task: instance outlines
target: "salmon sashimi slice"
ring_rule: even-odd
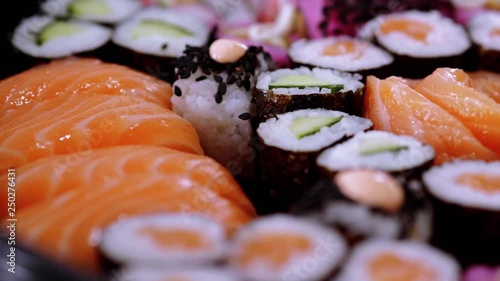
[[[92,148],[131,144],[138,144],[159,145],[187,152],[203,154],[196,131],[188,122],[170,110],[138,98],[122,96],[115,96],[97,95],[93,96],[73,95],[68,97],[55,98],[37,103],[30,107],[20,107],[16,109],[16,118],[4,123],[0,121],[0,149],[1,169],[13,168],[37,159],[58,154],[81,153]]]
[[[158,146],[133,145],[94,149],[84,152],[46,157],[21,166],[16,169],[16,209],[19,210],[45,200],[53,200],[57,196],[78,187],[92,189],[95,185],[99,185],[133,175],[141,175],[146,178],[160,178],[174,175],[185,176],[186,180],[195,181],[199,184],[236,204],[251,214],[255,214],[255,209],[233,177],[225,168],[209,157],[182,152]],[[7,202],[7,188],[0,192],[0,202]],[[0,182],[7,182],[7,173],[0,177]],[[2,209],[0,217],[7,215],[6,210]]]
[[[64,59],[58,59],[46,64],[40,65],[0,81],[0,110],[3,114],[16,107],[28,105],[51,98],[74,94],[91,95],[97,94],[116,95],[125,95],[139,97],[167,108],[171,109],[170,99],[172,95],[171,85],[157,78],[121,65],[103,62],[97,59],[72,57]]]
[[[100,184],[76,188],[57,197],[53,200],[48,200],[27,208],[20,210],[16,213],[17,223],[16,237],[19,243],[31,247],[42,255],[61,262],[71,267],[87,271],[97,271],[101,269],[99,255],[96,247],[100,242],[101,230],[117,220],[128,216],[167,212],[180,212],[185,215],[200,214],[206,215],[225,226],[230,235],[240,227],[255,218],[255,214],[250,214],[239,206],[228,200],[221,197],[212,190],[185,175],[170,175],[159,177],[151,177],[139,175],[132,175]]]
[[[500,104],[498,104],[492,99],[474,89],[472,86],[473,81],[463,70],[450,68],[438,68],[430,75],[425,78],[414,88],[432,102],[441,107],[462,122],[465,126],[469,128],[476,138],[486,147],[500,155]]]
[[[480,70],[482,71],[477,71],[468,73],[472,81],[472,87],[481,93],[485,94],[498,103],[500,103],[500,74],[488,71]]]
[[[402,135],[410,135],[423,142],[433,146],[436,151],[436,164],[458,159],[473,159],[492,160],[497,159],[498,155],[480,143],[474,136],[471,131],[453,116],[410,87],[405,79],[393,76],[383,80],[370,75],[367,79],[364,109],[364,117],[371,119],[374,124],[374,129],[387,131]]]

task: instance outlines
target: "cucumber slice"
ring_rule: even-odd
[[[367,139],[363,140],[360,144],[359,150],[359,154],[363,156],[376,154],[380,153],[391,152],[397,152],[408,149],[409,147],[405,145],[401,145],[397,143],[392,140],[384,138],[378,138],[374,139]]]
[[[79,32],[82,28],[72,23],[64,21],[55,21],[50,23],[44,27],[37,33],[36,38],[36,42],[38,45],[42,45],[47,42],[55,38],[61,37],[70,36]]]
[[[142,37],[158,35],[168,37],[183,37],[194,36],[193,32],[190,31],[184,28],[161,20],[151,19],[144,19],[136,26],[131,30],[131,34],[133,39],[138,39]]]
[[[297,88],[302,89],[306,87],[313,87],[326,88],[330,89],[333,93],[337,92],[343,89],[343,85],[336,84],[332,84],[326,81],[321,80],[315,77],[308,75],[290,75],[281,78],[274,82],[269,85],[269,89],[280,88]]]
[[[72,16],[78,17],[82,17],[92,15],[108,15],[111,13],[111,9],[105,2],[98,0],[76,0],[71,2],[68,6],[68,13]]]
[[[291,132],[299,139],[309,135],[312,135],[318,132],[324,127],[329,127],[337,123],[342,120],[343,116],[321,116],[305,117],[301,117],[295,118],[293,122],[290,127]]]

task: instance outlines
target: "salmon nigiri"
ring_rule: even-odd
[[[58,195],[78,187],[93,189],[95,185],[104,184],[109,181],[113,181],[133,175],[142,176],[147,179],[158,178],[175,175],[183,175],[196,181],[206,189],[210,189],[222,197],[227,199],[251,213],[255,212],[254,208],[233,178],[222,166],[209,157],[181,152],[158,146],[133,145],[94,149],[84,152],[80,152],[43,158],[21,166],[16,169],[16,208],[19,210],[45,200],[53,200]],[[0,193],[0,202],[7,202],[7,188]],[[0,182],[7,182],[7,173],[0,177]],[[1,210],[0,217],[6,215],[6,210]]]
[[[493,160],[499,157],[475,138],[471,131],[456,118],[410,87],[405,79],[393,77],[382,80],[370,75],[367,80],[364,108],[364,116],[372,120],[376,130],[383,130],[403,135],[409,135],[434,147],[436,151],[436,164],[456,159],[472,159]]]
[[[481,93],[485,94],[498,103],[500,103],[500,74],[488,71],[482,70],[468,73],[472,81],[472,87]]]
[[[10,112],[16,116],[8,121],[0,120],[0,149],[1,169],[13,168],[37,159],[57,154],[65,154],[85,151],[92,148],[129,144],[138,144],[159,145],[197,154],[203,154],[195,129],[186,121],[170,110],[138,98],[123,96],[114,96],[98,95],[92,96],[72,95],[68,97],[53,98],[37,103],[30,107],[20,107]]]
[[[432,102],[436,104],[454,116],[467,127],[482,144],[496,153],[500,155],[500,104],[498,104],[492,99],[473,88],[471,79],[462,69],[444,68],[438,68],[434,72],[423,79],[415,88],[415,89]]]
[[[17,225],[16,237],[18,242],[32,248],[44,256],[61,262],[71,267],[83,270],[97,271],[101,268],[98,252],[96,247],[99,243],[101,232],[105,227],[119,219],[129,216],[165,212],[180,212],[188,216],[195,213],[206,215],[225,226],[229,234],[256,217],[255,214],[243,209],[235,203],[221,197],[214,191],[204,186],[205,182],[210,179],[214,180],[216,175],[205,174],[197,176],[187,173],[150,177],[142,175],[132,175],[87,186],[77,187],[51,200],[47,200],[33,206],[22,209],[16,213]]]
[[[171,108],[170,99],[172,95],[171,85],[152,76],[133,70],[121,65],[103,62],[97,59],[72,57],[53,61],[30,69],[0,81],[0,112],[4,113],[16,107],[28,105],[51,98],[75,94],[90,95],[98,94],[115,95],[123,95],[139,97],[167,108]]]

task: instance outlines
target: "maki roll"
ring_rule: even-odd
[[[456,259],[452,256],[438,249],[423,243],[411,241],[402,241],[370,240],[358,245],[352,252],[345,264],[339,278],[334,279],[334,281],[422,281],[457,281],[461,280],[461,269]]]
[[[317,218],[324,223],[340,230],[350,245],[355,245],[362,241],[375,238],[392,239],[410,239],[428,242],[431,232],[431,224],[432,210],[430,205],[421,185],[418,181],[404,182],[388,173],[379,170],[367,168],[342,170],[334,175],[324,177],[293,207],[292,212],[298,215]]]
[[[227,168],[238,179],[246,179],[254,176],[255,171],[254,126],[252,116],[255,116],[255,109],[251,102],[252,96],[251,89],[255,86],[256,78],[259,74],[275,66],[269,56],[261,47],[247,46],[235,41],[227,39],[218,39],[208,47],[199,48],[195,47],[188,47],[176,63],[176,74],[178,78],[173,85],[174,94],[172,98],[173,110],[195,127],[200,138],[201,145],[207,156],[211,157]]]
[[[420,174],[432,165],[435,157],[435,150],[430,146],[410,136],[400,135],[382,131],[372,130],[374,131],[362,132],[358,133],[352,138],[342,143],[325,150],[318,156],[317,163],[324,172],[330,174],[347,169],[366,168],[371,168],[381,170],[405,178],[418,178]]]
[[[432,197],[435,212],[433,223],[435,229],[431,242],[435,245],[453,254],[466,266],[483,263],[487,263],[493,265],[500,264],[500,244],[498,240],[500,236],[500,161],[487,162],[468,160],[455,160],[432,168],[423,174],[423,183]]]
[[[370,42],[357,38],[346,36],[337,36],[309,40],[303,39],[295,41],[291,46],[289,50],[289,56],[295,65],[303,65],[311,67],[316,67],[329,68],[345,72],[356,73],[362,75],[364,79],[369,75],[373,75],[380,78],[384,78],[390,75],[391,71],[391,67],[394,60],[393,56],[386,51]]]
[[[361,115],[362,111],[363,95],[364,84],[360,80],[360,76],[329,69],[317,68],[309,69],[305,67],[290,69],[278,69],[274,71],[261,73],[258,77],[257,82],[253,95],[253,99],[255,103],[257,114],[261,122],[276,115],[301,109],[312,109],[319,108],[342,111],[354,115]]]
[[[477,55],[479,64],[479,68],[493,71],[500,72],[500,11],[490,11],[477,14],[469,21],[467,26],[471,39],[474,44],[477,51]]]
[[[216,267],[190,267],[186,266],[174,267],[161,267],[139,266],[127,266],[119,271],[114,275],[113,281],[157,281],[161,280],[170,281],[240,281],[229,269]]]
[[[140,1],[132,0],[47,0],[40,4],[41,11],[53,17],[62,18],[71,18],[111,25],[117,24],[119,22],[124,20],[132,15],[143,7]]]
[[[251,222],[239,230],[235,235],[231,244],[230,255],[230,265],[241,280],[256,281],[272,281],[279,280],[283,281],[300,280],[316,281],[327,280],[335,274],[347,253],[347,244],[338,232],[310,219],[281,214],[275,214],[262,217]]]
[[[445,67],[471,69],[468,58],[472,49],[468,35],[464,27],[438,12],[408,11],[379,16],[369,22],[359,31],[358,36],[367,40],[371,40],[391,53],[395,58],[393,75],[402,76],[408,78],[422,78],[432,73],[436,68]]]
[[[175,62],[177,58],[183,55],[183,51],[187,46],[196,47],[201,47],[208,43],[210,35],[210,30],[204,25],[194,19],[188,14],[153,6],[144,9],[137,13],[131,18],[124,21],[117,25],[112,36],[112,42],[121,48],[122,52],[122,63],[142,71],[156,76],[168,82],[173,83],[175,79]]]
[[[32,65],[50,61],[48,60],[72,56],[88,56],[103,57],[105,52],[105,48],[111,37],[112,32],[109,28],[93,23],[74,19],[64,20],[60,20],[44,15],[36,15],[23,19],[15,29],[11,39],[12,45],[18,50],[22,52],[25,61]]]
[[[203,216],[194,214],[156,213],[125,218],[110,225],[103,230],[99,248],[104,257],[112,263],[121,266],[139,265],[156,266],[164,267],[170,265],[214,265],[222,261],[225,255],[226,232],[223,226],[210,219]]]
[[[317,155],[326,148],[348,137],[371,128],[372,122],[368,119],[350,115],[343,112],[323,109],[304,109],[277,115],[260,124],[257,129],[257,133],[260,145],[259,160],[260,177],[268,188],[268,194],[285,209],[301,197],[308,187],[315,182],[319,175],[319,171],[315,163]]]

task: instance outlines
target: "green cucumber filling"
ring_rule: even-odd
[[[88,16],[99,15],[103,16],[111,14],[111,9],[108,4],[103,1],[99,0],[76,0],[71,2],[68,6],[68,13],[73,16],[80,17]]]
[[[410,148],[405,145],[401,145],[389,139],[378,138],[376,139],[366,139],[361,142],[359,148],[359,154],[363,156],[376,154],[390,152],[398,152],[402,150],[406,150]]]
[[[290,127],[291,132],[299,139],[303,138],[303,137],[315,134],[320,131],[324,127],[329,127],[334,125],[342,120],[343,116],[323,116],[301,117],[295,118],[292,123]]]
[[[303,89],[307,87],[313,87],[326,88],[330,89],[333,94],[343,89],[345,87],[342,85],[329,83],[329,82],[322,80],[310,75],[288,75],[290,76],[285,76],[270,84],[268,89],[283,88],[296,88]]]
[[[38,45],[42,45],[51,40],[61,37],[65,37],[73,35],[81,31],[82,29],[81,27],[69,22],[63,21],[55,21],[48,24],[39,31],[36,35],[36,42]]]
[[[133,39],[137,39],[148,36],[153,36],[158,35],[168,37],[184,37],[193,36],[194,34],[193,32],[177,25],[160,20],[152,19],[144,19],[137,25],[131,30],[131,35]]]

